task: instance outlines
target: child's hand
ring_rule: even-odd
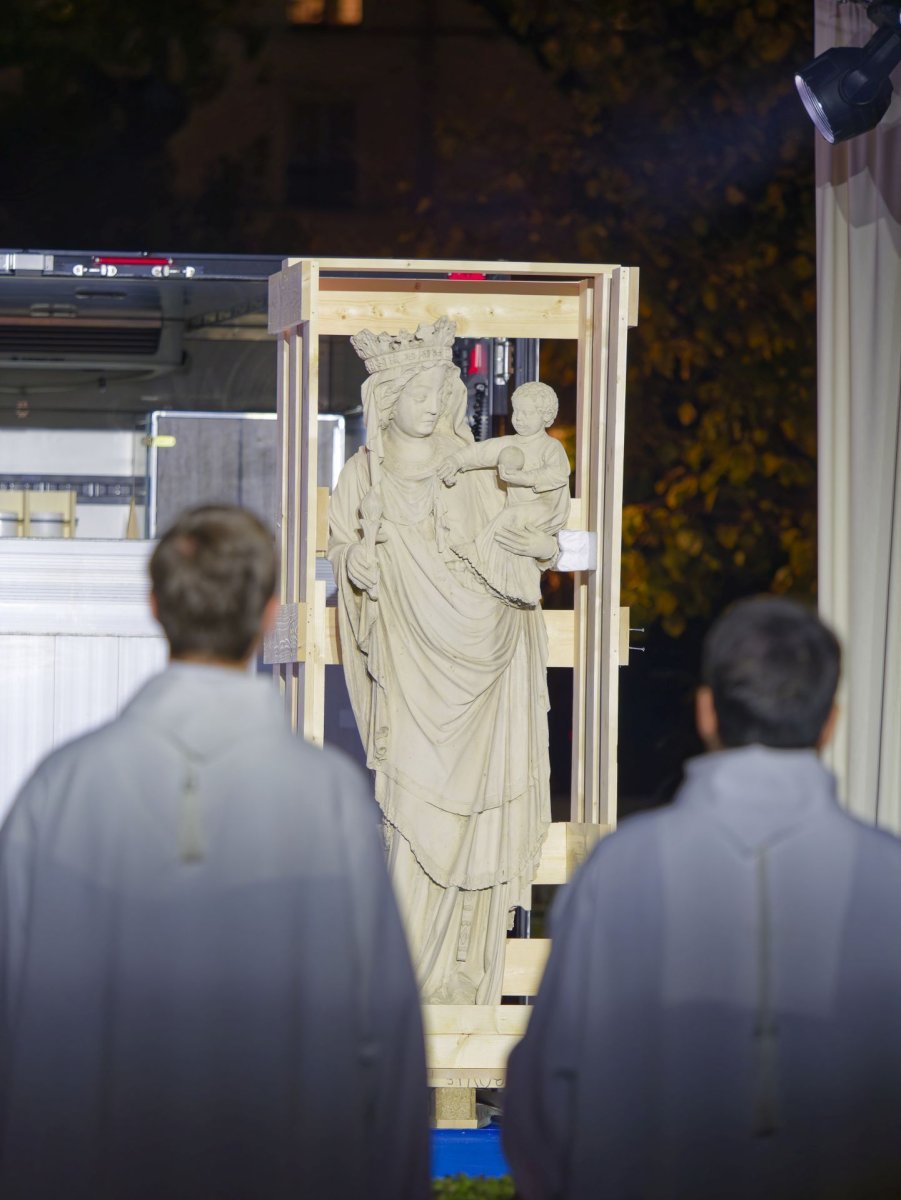
[[[521,469],[516,469],[499,462],[498,467],[498,475],[505,483],[520,487],[532,486],[534,479],[534,472]]]
[[[460,469],[460,463],[457,456],[451,456],[438,465],[437,472],[438,478],[449,487],[454,486],[457,481],[456,476]]]

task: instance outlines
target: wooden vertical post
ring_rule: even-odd
[[[577,409],[576,496],[581,499],[583,527],[597,537],[600,555],[606,519],[604,473],[606,425],[605,421],[610,293],[609,275],[604,274],[583,282],[581,297],[577,379]],[[574,583],[573,727],[572,748],[571,817],[574,822],[598,822],[601,759],[603,752],[598,726],[598,714],[601,703],[601,667],[599,661],[601,634],[600,594],[597,571],[577,572]]]
[[[583,516],[586,529],[597,537],[599,561],[597,570],[588,573],[584,589],[585,623],[585,722],[581,737],[584,779],[583,820],[594,824],[600,820],[601,773],[611,750],[616,753],[615,740],[612,748],[605,746],[600,733],[599,713],[602,706],[602,643],[603,601],[599,580],[603,567],[607,529],[610,518],[605,501],[605,467],[607,434],[606,407],[611,293],[609,276],[603,275],[593,279],[594,300],[591,331],[592,353],[591,357],[590,467],[587,503]]]
[[[319,292],[319,267],[315,261],[304,261],[302,265],[301,306],[300,419],[298,423],[300,442],[296,449],[299,476],[298,513],[301,536],[298,567],[299,593],[304,604],[305,654],[301,668],[302,682],[302,708],[298,715],[304,738],[321,746],[324,735],[324,705],[325,669],[323,649],[325,624],[325,602],[324,585],[317,589],[315,575],[318,487],[317,468],[318,464]]]
[[[627,339],[630,310],[630,272],[628,268],[615,268],[610,283],[610,320],[606,340],[609,351],[606,366],[606,433],[605,440],[603,541],[599,551],[599,578],[601,627],[599,666],[601,677],[600,715],[601,781],[599,810],[589,819],[613,826],[616,820],[617,804],[617,759],[619,695],[622,505],[624,458]]]
[[[280,597],[283,608],[294,620],[287,623],[297,641],[291,661],[279,661],[279,672],[288,716],[294,729],[300,728],[307,739],[321,745],[324,731],[325,609],[325,586],[316,584],[315,570],[317,534],[318,394],[319,340],[318,304],[319,272],[316,262],[306,260],[288,265],[270,281],[270,330],[280,337],[278,364],[279,498],[279,543],[282,567]]]
[[[574,621],[570,819],[574,822],[585,822],[584,759],[582,752],[585,723],[587,618],[587,571],[574,574]],[[591,336],[594,289],[588,279],[580,282],[577,355],[576,424],[576,454],[574,495],[584,505],[588,502],[590,471],[590,445],[592,363],[593,341]]]

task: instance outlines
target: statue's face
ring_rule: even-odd
[[[445,367],[435,366],[421,372],[414,376],[407,384],[396,400],[393,412],[392,423],[397,430],[411,437],[428,437],[433,433],[441,411],[441,391],[445,376]]]
[[[548,414],[546,404],[537,397],[522,397],[514,401],[513,406],[512,423],[516,432],[523,436],[531,435],[546,427]]]

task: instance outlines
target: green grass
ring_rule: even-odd
[[[433,1180],[433,1200],[513,1200],[515,1193],[511,1176],[504,1176],[495,1178],[466,1176],[461,1174]]]

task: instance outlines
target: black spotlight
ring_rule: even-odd
[[[872,0],[867,7],[867,16],[880,27],[864,48],[832,48],[817,57],[795,76],[795,83],[804,106],[819,132],[830,143],[839,143],[874,128],[883,117],[890,103],[893,89],[889,75],[901,59],[901,0]]]

